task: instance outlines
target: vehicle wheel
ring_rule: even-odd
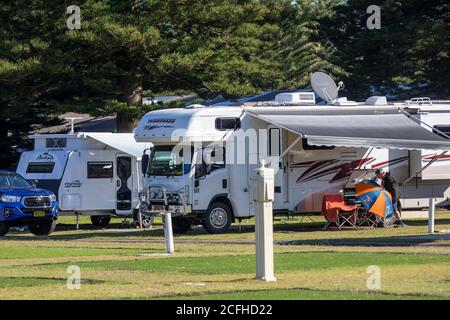
[[[108,226],[111,220],[111,216],[91,216],[91,221],[93,225],[98,226]]]
[[[176,218],[172,218],[172,224],[173,232],[176,234],[183,234],[188,232],[191,228],[191,221],[188,219],[181,217],[174,217]]]
[[[146,229],[151,227],[153,223],[153,216],[142,215],[142,227]],[[139,219],[136,220],[139,222]]]
[[[9,226],[4,223],[0,223],[0,237],[1,237],[5,236],[8,232],[9,230]]]
[[[48,235],[54,232],[56,225],[57,221],[55,220],[51,220],[53,221],[40,221],[28,226],[31,233],[38,236],[43,235]]]
[[[212,234],[220,233],[224,232],[228,230],[231,224],[233,218],[231,210],[226,204],[219,202],[214,202],[210,207],[207,213],[204,218],[203,225],[206,231]]]

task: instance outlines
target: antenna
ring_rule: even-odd
[[[76,120],[80,120],[84,118],[78,117],[67,117],[64,119],[72,121],[71,122],[71,129],[69,133],[72,134],[76,133],[75,132],[74,127],[75,122],[74,124],[75,119]]]
[[[339,86],[337,86],[333,79],[327,74],[323,72],[316,72],[311,75],[311,85],[315,93],[324,100],[328,102],[328,103],[334,101],[338,96],[338,91],[342,90],[345,87],[343,81],[339,82]]]

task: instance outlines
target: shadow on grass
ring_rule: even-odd
[[[406,246],[429,245],[443,247],[450,247],[450,243],[434,243],[437,241],[450,240],[450,234],[437,234],[435,235],[419,235],[397,236],[383,236],[377,237],[355,238],[324,239],[310,240],[275,241],[275,244],[280,245],[310,245],[333,246],[363,246],[386,247],[402,247]]]
[[[155,298],[158,299],[193,299],[197,300],[208,299],[234,299],[247,299],[249,298],[258,300],[261,299],[281,299],[306,300],[311,299],[315,300],[320,299],[343,299],[358,300],[362,299],[367,300],[376,300],[380,299],[384,300],[427,299],[445,299],[448,297],[436,295],[423,294],[407,293],[403,294],[380,291],[375,292],[369,291],[329,290],[306,288],[290,288],[286,289],[275,289],[249,290],[231,291],[207,292],[199,294],[185,295],[162,295]]]
[[[63,285],[67,282],[66,278],[42,277],[4,277],[0,276],[0,288],[19,287],[29,287],[49,285],[57,284],[58,285],[63,284]],[[106,281],[91,279],[82,279],[82,284],[102,284],[106,282]]]
[[[110,224],[108,227],[99,228],[89,224],[80,225],[80,230],[75,231],[75,226],[70,224],[58,224],[57,229],[51,236],[35,236],[30,234],[10,233],[5,239],[18,241],[43,240],[86,240],[98,238],[102,238],[106,241],[114,240],[121,241],[162,241],[164,237],[164,232],[161,224],[156,224],[155,229],[138,230],[140,229],[128,229],[121,223]],[[281,241],[276,243],[282,245],[326,245],[330,246],[355,245],[366,246],[370,245],[385,246],[407,245],[409,242],[413,245],[432,243],[438,240],[448,240],[449,235],[435,235],[383,236],[360,238],[350,238],[307,240],[303,240]],[[316,220],[323,218],[316,216],[312,217],[314,221],[306,220],[301,221],[299,217],[288,219],[282,216],[275,216],[274,232],[279,233],[304,232],[317,232],[323,230],[324,222]],[[227,233],[230,234],[243,234],[254,233],[254,226],[250,224],[241,225],[240,231],[238,225],[234,224]],[[196,227],[187,233],[182,235],[185,239],[178,241],[183,242],[190,242],[189,238],[209,234],[201,227]],[[428,223],[427,219],[407,220],[408,226],[415,227],[426,226]],[[212,242],[235,243],[239,242],[246,243],[251,243],[251,240],[212,240]],[[436,227],[450,224],[450,219],[442,218],[435,221]],[[341,231],[334,229],[327,230],[327,232],[346,232],[356,230],[370,230],[366,227],[356,229],[345,229]],[[196,242],[207,241],[211,240],[195,239]],[[123,238],[133,237],[133,240],[127,240]]]

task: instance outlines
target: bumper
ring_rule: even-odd
[[[20,203],[0,203],[0,222],[8,224],[10,226],[18,226],[27,225],[31,224],[36,221],[51,220],[56,220],[58,214],[57,203],[53,202],[51,206],[43,208],[38,207],[28,208],[30,207],[25,207]]]
[[[160,215],[158,214],[169,212],[173,214],[180,215],[187,215],[191,213],[192,213],[192,209],[190,205],[173,205],[153,204],[141,203],[140,206],[140,210],[142,214],[153,215]]]

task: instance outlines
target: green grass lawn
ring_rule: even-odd
[[[237,232],[237,227],[225,234],[209,235],[198,227],[186,234],[175,238],[176,253],[170,256],[164,255],[161,220],[157,220],[153,228],[149,230],[128,230],[123,227],[119,218],[107,229],[92,228],[87,218],[82,218],[81,230],[74,231],[74,217],[62,217],[55,233],[49,237],[36,237],[27,232],[13,231],[0,241],[0,299],[256,299],[450,299],[450,239],[445,235],[428,235],[426,219],[407,220],[408,228],[328,230],[322,230],[323,222],[322,217],[314,217],[314,222],[299,223],[297,219],[276,218],[274,227],[275,249],[275,269],[277,282],[267,283],[255,280],[254,233],[252,229],[253,220],[245,221],[242,232]],[[367,266],[379,265],[381,273],[381,290],[371,290],[367,288]],[[67,288],[67,266],[77,265],[81,271],[81,290],[71,290]],[[450,213],[438,212],[435,226],[439,230],[450,229]]]

